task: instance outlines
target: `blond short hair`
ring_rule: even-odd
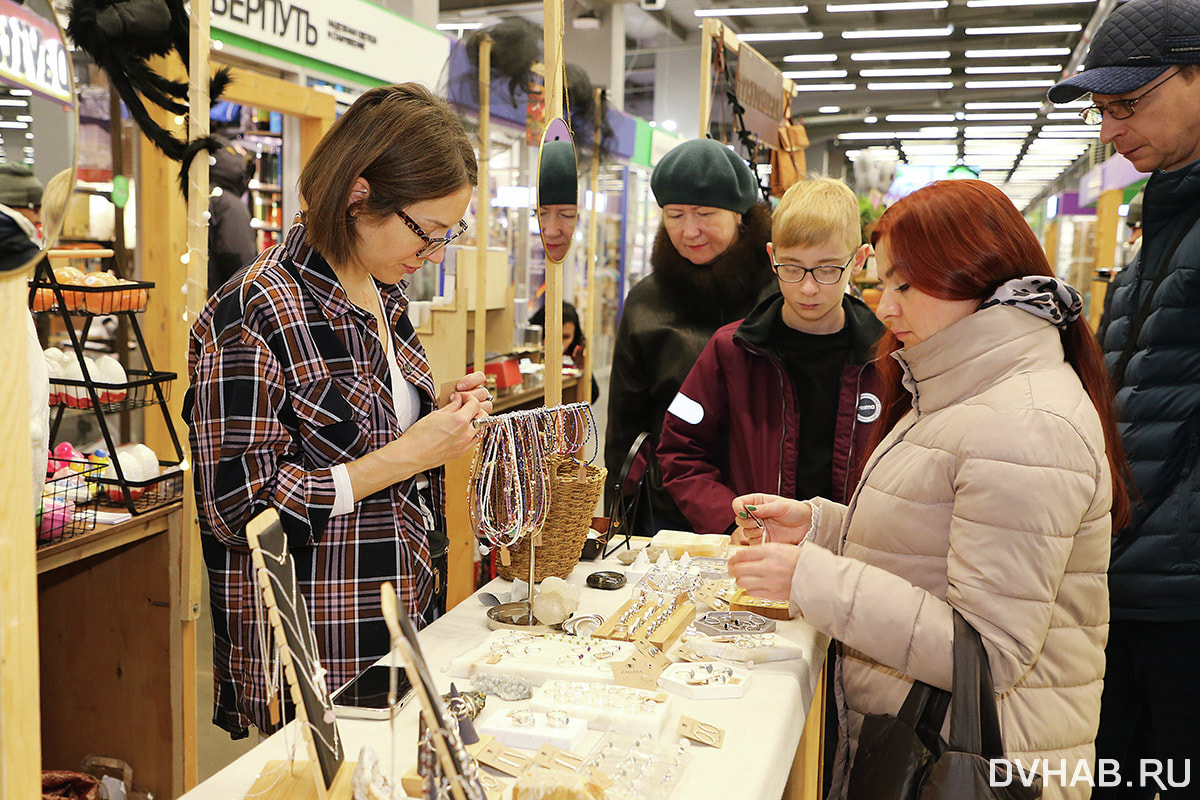
[[[786,191],[772,217],[772,242],[775,249],[802,246],[815,246],[829,241],[842,242],[850,249],[858,248],[862,243],[860,215],[857,197],[843,181],[827,177],[811,176],[807,180],[799,181]]]

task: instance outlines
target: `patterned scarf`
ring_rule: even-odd
[[[995,305],[1015,306],[1035,316],[1048,321],[1063,330],[1080,316],[1082,309],[1082,299],[1080,293],[1070,285],[1052,277],[1031,275],[1009,280],[1002,284],[981,304],[980,309]]]

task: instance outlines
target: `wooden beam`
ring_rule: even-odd
[[[597,115],[593,123],[593,141],[589,180],[592,197],[592,206],[590,214],[586,256],[586,298],[583,324],[585,342],[590,343],[593,352],[584,356],[583,373],[580,383],[581,388],[577,392],[579,402],[590,402],[596,352],[596,336],[599,292],[595,282],[597,254],[597,242],[600,216],[598,209],[600,158],[602,134],[602,123],[604,112],[603,89],[596,87],[593,100]]]
[[[144,337],[155,368],[178,374],[167,407],[172,420],[181,421],[183,397],[188,384],[187,360],[190,328],[196,317],[189,315],[189,295],[199,294],[197,301],[202,304],[206,296],[206,259],[197,265],[204,277],[195,283],[189,269],[188,210],[178,183],[179,164],[167,158],[144,135],[139,133],[138,222],[140,259],[144,278],[156,283],[141,321]],[[145,414],[145,443],[162,457],[173,453],[173,445],[162,414],[154,407]],[[183,118],[152,105],[147,108],[156,122],[179,138],[187,137]],[[185,81],[189,79],[177,56],[152,59],[150,66],[157,73],[171,79]],[[181,425],[176,431],[186,451],[187,429]],[[208,189],[206,184],[200,192],[207,199]]]
[[[38,617],[32,473],[30,445],[30,389],[25,334],[28,312],[26,281],[33,271],[26,269],[0,273],[0,326],[19,342],[7,350],[5,388],[0,393],[0,452],[7,454],[0,462],[0,797],[23,798],[39,797],[41,783],[40,706]]]
[[[545,265],[545,384],[546,388],[545,401],[547,406],[559,405],[562,401],[562,279],[562,263],[553,261],[547,254]],[[565,66],[563,48],[563,0],[543,0],[544,14],[544,53],[547,69],[546,76],[545,117],[546,123],[563,116],[562,89]],[[541,165],[539,156],[538,172]]]
[[[336,116],[336,100],[332,95],[290,82],[238,67],[231,67],[233,81],[222,96],[224,100],[293,116],[333,120]],[[222,65],[214,62],[213,70]]]
[[[475,299],[473,370],[483,371],[486,356],[487,302],[487,254],[490,217],[490,82],[492,38],[485,34],[480,38],[478,52],[478,78],[479,100],[478,135],[479,140],[476,231],[477,244],[475,278]]]

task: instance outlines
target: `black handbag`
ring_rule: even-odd
[[[955,633],[954,638],[953,695],[956,700],[951,714],[950,739],[948,745],[939,735],[950,694],[916,680],[898,716],[867,715],[861,729],[856,756],[848,780],[848,800],[1038,800],[1042,795],[1041,778],[1035,778],[1030,785],[1014,782],[1007,785],[992,785],[992,761],[1005,758],[989,664],[978,632],[954,610]]]
[[[950,699],[950,693],[919,681],[915,681],[897,716],[871,714],[865,717],[859,736],[856,756],[848,781],[848,800],[916,800],[926,774],[945,750],[946,744],[939,735]]]
[[[949,746],[930,770],[918,800],[1038,800],[1042,795],[1041,777],[1034,777],[1028,785],[1015,781],[1002,785],[994,778],[993,762],[1004,760],[1004,751],[989,663],[979,633],[955,610],[953,686],[954,703],[951,713]]]

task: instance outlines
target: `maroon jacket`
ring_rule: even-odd
[[[794,387],[769,339],[773,322],[780,314],[784,298],[777,294],[763,301],[746,319],[719,328],[691,370],[665,419],[658,454],[665,487],[697,533],[729,533],[735,524],[731,503],[736,496],[760,491],[794,498],[799,419]],[[871,361],[876,343],[884,328],[867,306],[849,295],[842,301],[851,335],[851,358],[842,371],[840,404],[835,429],[829,433],[834,439],[833,484],[835,501],[846,503],[857,484],[872,428],[880,413],[877,375]]]

